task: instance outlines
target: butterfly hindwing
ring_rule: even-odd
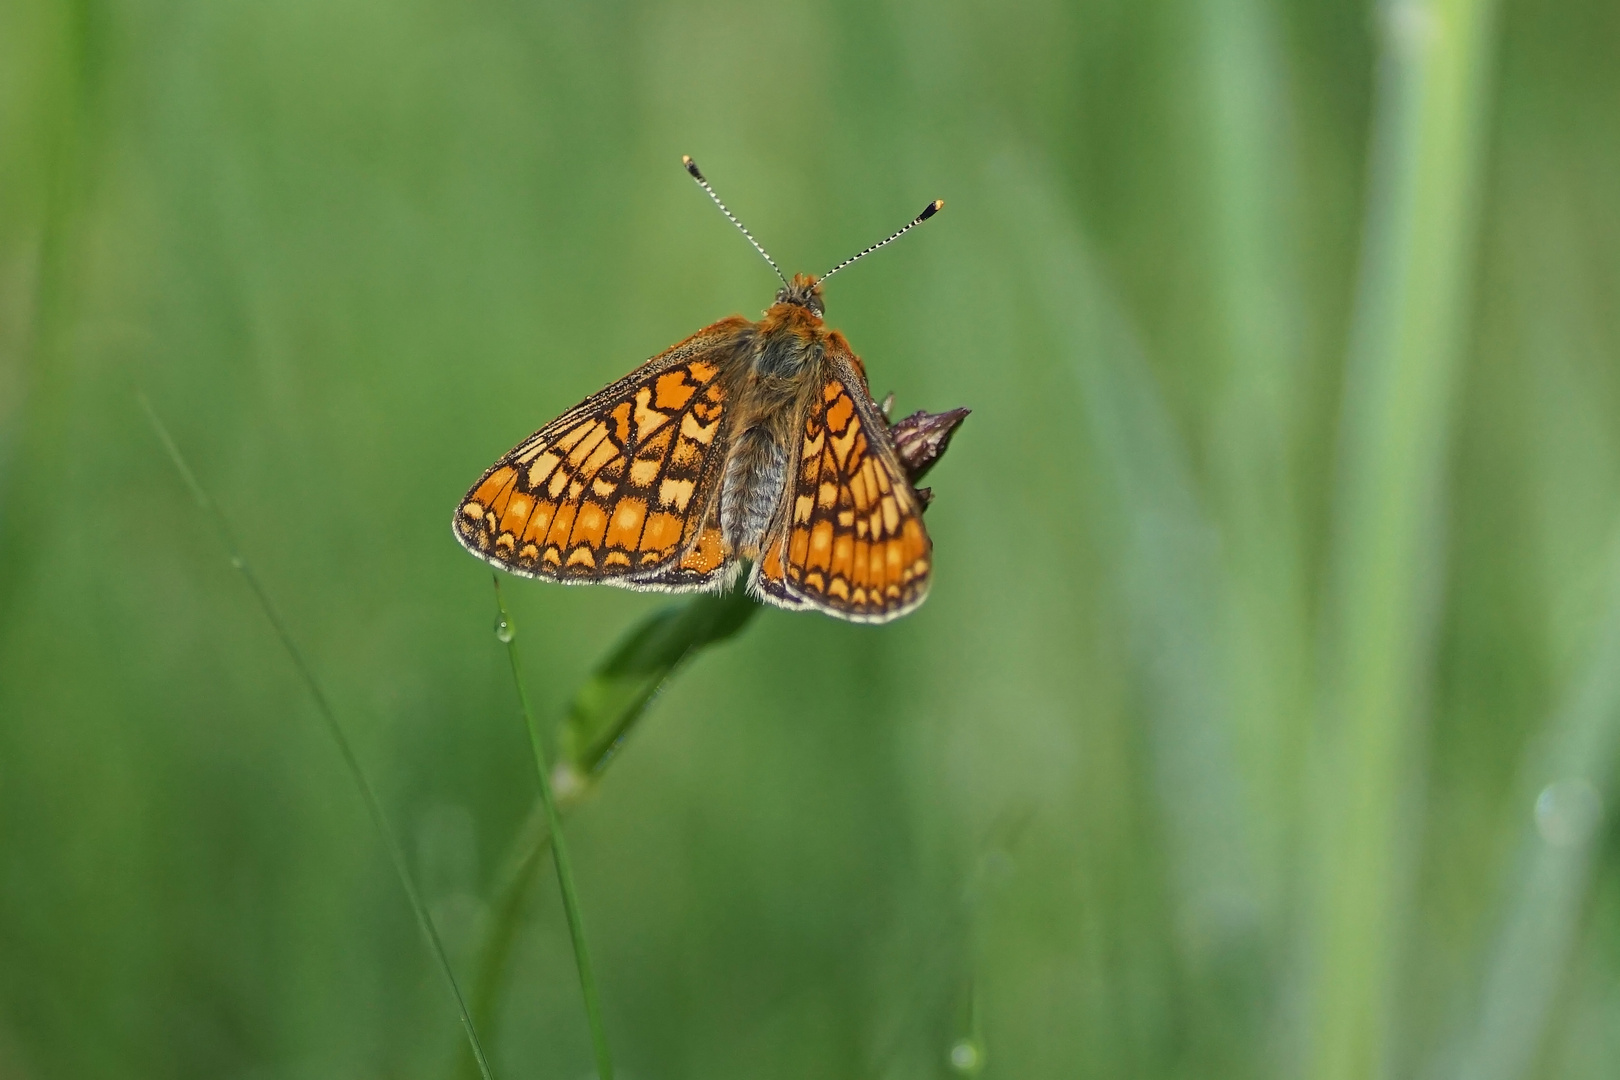
[[[752,324],[735,316],[708,327],[651,360],[530,436],[492,466],[457,506],[453,530],[463,546],[486,561],[517,574],[563,582],[594,582],[657,590],[686,591],[708,587],[722,575],[729,558],[712,523],[727,440],[728,374]]]
[[[783,608],[812,608],[853,621],[884,622],[913,610],[927,596],[931,571],[931,544],[921,519],[922,505],[899,462],[886,424],[873,404],[854,355],[828,350],[817,395],[803,417],[793,459],[793,471],[773,532],[763,551],[751,583],[757,595]]]

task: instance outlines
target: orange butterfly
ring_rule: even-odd
[[[511,573],[566,583],[605,583],[639,590],[677,592],[721,590],[734,582],[745,561],[751,562],[749,593],[780,608],[818,610],[850,621],[880,623],[908,613],[924,601],[931,581],[931,543],[921,518],[925,499],[913,488],[884,416],[871,397],[862,363],[841,334],[822,323],[824,280],[919,225],[944,206],[936,199],[902,229],[821,275],[784,278],[776,264],[724,205],[688,156],[684,167],[784,281],[774,303],[757,323],[736,315],[717,322],[660,354],[542,428],[497,461],[468,492],[453,516],[455,537],[472,553]]]

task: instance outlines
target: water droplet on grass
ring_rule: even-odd
[[[495,635],[500,642],[509,643],[514,639],[515,629],[512,622],[503,614],[497,617],[494,626]]]
[[[1535,802],[1534,811],[1537,830],[1546,842],[1556,847],[1576,847],[1587,841],[1596,829],[1602,817],[1603,810],[1601,797],[1593,784],[1584,777],[1559,779],[1543,788]]]
[[[976,1075],[981,1069],[983,1061],[983,1053],[981,1048],[975,1041],[964,1039],[952,1045],[948,1053],[949,1063],[954,1070],[968,1076]]]

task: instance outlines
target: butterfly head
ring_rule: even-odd
[[[792,304],[808,309],[819,317],[825,313],[820,279],[810,275],[796,274],[789,283],[777,292],[774,302]]]

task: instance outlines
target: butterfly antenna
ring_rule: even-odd
[[[683,155],[682,160],[685,168],[698,184],[708,195],[729,221],[738,228],[749,242],[770,265],[785,287],[788,283],[777,264],[740,221],[734,216],[720,199],[691,157]]]
[[[864,257],[894,241],[909,231],[927,220],[944,207],[943,199],[936,199],[928,204],[918,216],[887,238],[863,250],[840,263],[817,279],[821,282]]]

